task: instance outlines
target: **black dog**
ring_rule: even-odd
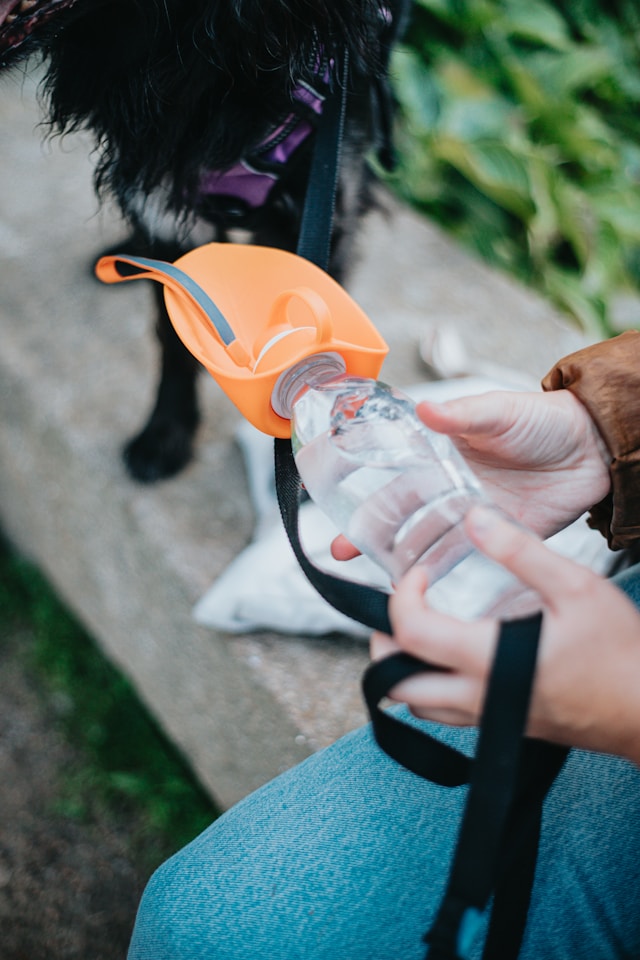
[[[390,121],[391,99],[387,84],[388,55],[405,19],[405,0],[0,0],[0,66],[5,67],[38,50],[47,68],[43,86],[53,131],[90,128],[100,151],[95,178],[98,192],[114,194],[134,233],[118,250],[172,260],[200,242],[230,240],[229,233],[239,228],[256,243],[295,251],[317,117],[328,88],[348,83],[347,117],[330,270],[340,280],[356,222],[370,204],[368,150],[375,147],[384,166],[391,163]],[[148,482],[177,473],[190,458],[193,437],[199,418],[195,379],[198,365],[178,340],[165,312],[160,288],[158,292],[158,334],[162,348],[161,373],[156,402],[146,427],[125,447],[125,460],[132,475]],[[350,59],[349,77],[340,75],[346,50]]]

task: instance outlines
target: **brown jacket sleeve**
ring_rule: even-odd
[[[629,331],[617,337],[580,350],[560,360],[544,378],[542,384],[544,390],[569,389],[586,407],[599,430],[611,455],[611,490],[607,497],[591,509],[589,523],[606,536],[612,549],[621,549],[640,537],[640,331]]]

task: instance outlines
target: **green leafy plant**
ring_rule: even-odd
[[[437,220],[490,261],[540,288],[588,329],[598,335],[611,333],[611,306],[616,293],[637,289],[640,278],[640,11],[634,0],[568,0],[552,4],[542,0],[414,0],[414,11],[406,42],[394,54],[393,69],[400,110],[397,134],[400,162],[394,185],[405,198]]]

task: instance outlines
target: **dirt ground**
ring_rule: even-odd
[[[115,823],[113,817],[95,811],[87,823],[59,813],[62,780],[65,772],[79,764],[75,752],[56,730],[54,706],[16,656],[20,636],[0,636],[0,960],[124,960],[139,898],[146,878],[128,853],[128,839],[132,826],[125,817]]]

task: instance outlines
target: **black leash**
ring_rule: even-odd
[[[326,271],[330,260],[333,219],[337,194],[342,146],[346,113],[349,67],[349,54],[345,51],[340,73],[334,68],[332,79],[333,89],[324,104],[315,134],[315,139],[296,252]]]
[[[515,960],[519,952],[527,916],[536,863],[543,801],[568,755],[567,749],[524,737],[542,618],[540,614],[533,617],[502,624],[482,718],[476,754],[474,760],[415,726],[410,726],[378,706],[397,683],[413,675],[439,669],[403,652],[371,664],[363,675],[363,692],[378,745],[397,762],[414,773],[446,788],[470,784],[447,888],[433,926],[426,936],[429,960],[464,960],[492,893],[494,902],[482,960]],[[276,486],[283,522],[298,562],[314,588],[339,611],[364,625],[389,633],[388,594],[365,585],[345,580],[319,570],[304,553],[299,537],[298,518],[302,486],[288,440],[276,440]]]
[[[315,135],[315,142],[296,253],[327,271],[330,258],[333,218],[338,187],[341,150],[347,106],[349,59],[345,50],[340,76],[333,75],[334,88],[324,107]],[[316,590],[332,605],[346,615],[374,629],[390,630],[387,612],[388,596],[383,592],[339,578],[318,569],[306,556],[299,538],[298,516],[303,486],[294,461],[290,439],[275,438],[275,481],[277,497],[284,526],[299,565]]]
[[[307,558],[300,541],[298,520],[303,486],[295,464],[290,440],[275,438],[275,481],[277,497],[284,526],[298,563],[316,590],[335,608],[347,616],[371,628],[391,632],[387,613],[388,595],[371,587],[334,576],[319,569]]]
[[[465,960],[492,894],[494,902],[482,960],[506,960],[517,957],[524,932],[537,854],[543,800],[562,766],[568,750],[524,737],[542,619],[540,615],[502,624],[479,731],[475,756],[472,760],[418,728],[406,724],[380,708],[380,702],[402,678],[439,669],[403,653],[372,663],[363,676],[363,690],[378,745],[406,768],[444,787],[470,785],[445,894],[433,924],[426,936],[429,960]]]
[[[476,756],[473,760],[415,727],[409,726],[380,708],[379,703],[402,678],[436,668],[403,653],[372,664],[363,676],[363,691],[378,744],[389,755],[411,771],[445,787],[470,784],[446,892],[431,928],[425,936],[429,960],[466,960],[491,895],[494,902],[482,960],[516,960],[524,932],[537,855],[543,801],[569,751],[524,737],[542,619],[538,616],[502,624],[481,722]],[[348,64],[346,57],[337,90],[326,102],[316,136],[297,252],[325,270],[328,266],[347,98]],[[283,522],[295,555],[309,581],[327,601],[346,616],[389,634],[388,595],[381,591],[334,576],[318,569],[305,554],[299,539],[298,518],[302,487],[289,440],[275,439],[276,490]]]

